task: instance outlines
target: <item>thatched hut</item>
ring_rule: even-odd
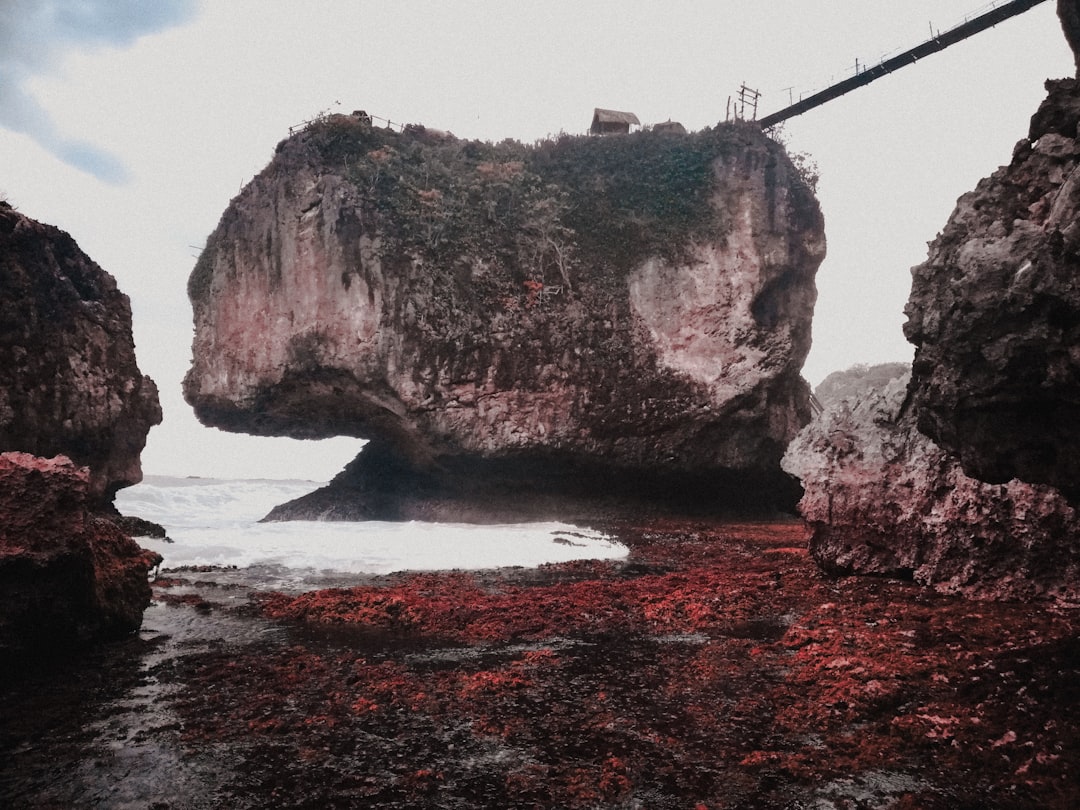
[[[659,133],[675,134],[686,135],[687,131],[684,125],[676,121],[669,120],[653,125],[652,130]]]
[[[595,108],[591,126],[589,132],[594,135],[625,134],[629,132],[631,126],[641,126],[640,121],[634,113]]]

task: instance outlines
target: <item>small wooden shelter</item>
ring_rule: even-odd
[[[678,134],[683,135],[687,134],[686,128],[680,122],[669,120],[653,125],[652,130],[659,133]]]
[[[631,126],[641,126],[640,121],[634,113],[595,108],[591,126],[589,132],[593,135],[628,134]]]

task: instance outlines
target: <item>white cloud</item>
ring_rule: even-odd
[[[149,3],[138,0],[83,0],[76,2],[61,0],[8,0],[0,5],[0,126],[28,135],[60,160],[107,183],[116,185],[128,182],[129,172],[120,157],[95,144],[65,135],[56,125],[46,105],[27,89],[33,76],[51,72],[66,53],[72,50],[96,49],[105,46],[126,47],[143,35],[167,28],[191,18],[195,9],[194,0],[159,0]]]

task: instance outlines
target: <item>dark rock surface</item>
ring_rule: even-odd
[[[800,478],[806,491],[798,507],[813,530],[809,548],[819,566],[834,573],[876,575],[912,579],[942,592],[981,598],[1008,599],[1048,598],[1066,604],[1080,603],[1080,516],[1055,488],[1012,480],[1005,484],[987,484],[966,475],[957,460],[919,431],[912,410],[903,411],[908,387],[908,373],[896,374],[887,382],[867,368],[861,391],[849,384],[846,394],[823,402],[825,409],[793,442],[783,460],[784,469]]]
[[[65,652],[89,642],[118,637],[137,630],[151,598],[147,572],[161,561],[157,554],[143,550],[109,518],[94,512],[90,495],[90,472],[63,457],[46,459],[19,452],[0,453],[0,658],[5,666],[19,660],[21,654]]]
[[[770,515],[782,507],[790,511],[802,493],[796,480],[777,471],[714,471],[686,474],[614,469],[603,464],[548,457],[499,459],[457,458],[440,460],[437,471],[420,471],[402,464],[386,446],[373,441],[325,487],[274,508],[263,520],[413,520],[479,523],[518,522],[524,520],[554,520],[587,523],[628,516],[746,514]]]
[[[398,134],[348,116],[331,116],[282,143],[273,162],[232,201],[188,282],[197,329],[184,393],[203,423],[234,431],[305,438],[347,434],[373,440],[333,488],[310,499],[287,516],[410,517],[434,513],[479,518],[508,506],[543,511],[547,496],[590,497],[598,491],[645,498],[692,489],[706,502],[792,506],[798,490],[777,464],[785,446],[809,417],[808,388],[798,373],[809,347],[815,272],[824,254],[823,220],[812,192],[780,147],[750,126],[725,126],[688,136],[646,133],[614,138],[564,138],[535,147],[470,143],[417,128]]]
[[[1057,9],[1066,38],[1073,52],[1077,62],[1078,75],[1080,75],[1080,0],[1058,0]]]
[[[912,395],[920,429],[961,460],[965,472],[987,482],[1002,483],[1014,478],[1058,487],[1075,503],[1080,494],[1080,267],[1080,140],[1076,139],[1080,115],[1080,83],[1075,78],[1047,82],[1048,96],[1032,119],[1029,135],[1016,146],[1012,160],[960,199],[946,227],[931,245],[927,261],[914,269],[905,335],[917,348],[913,368]],[[1061,3],[1066,30],[1072,41],[1080,29],[1065,14],[1076,16],[1075,3]]]
[[[69,234],[24,216],[5,203],[0,203],[0,451],[20,451],[46,457],[63,454],[90,469],[89,496],[101,505],[109,505],[116,490],[141,481],[140,455],[150,427],[162,421],[156,385],[139,371],[135,359],[129,299],[117,287],[114,279],[81,251]]]
[[[948,223],[930,247],[927,261],[914,269],[905,335],[917,346],[910,381],[893,367],[862,369],[857,375],[832,375],[819,390],[819,399],[835,398],[789,447],[782,466],[801,479],[806,490],[799,509],[812,527],[811,551],[818,564],[829,571],[911,578],[944,592],[999,599],[1046,598],[1074,606],[1080,599],[1080,522],[1076,509],[1080,486],[1080,219],[1080,83],[1075,78],[1047,82],[1048,96],[1032,119],[1028,138],[1017,144],[1011,161],[960,199]],[[1080,39],[1080,6],[1063,0],[1058,11],[1070,44]]]

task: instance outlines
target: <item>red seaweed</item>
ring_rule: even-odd
[[[671,526],[623,531],[633,550],[626,563],[576,563],[529,571],[424,573],[358,587],[260,598],[263,614],[294,629],[292,645],[212,652],[191,658],[175,701],[189,746],[221,745],[243,757],[260,791],[281,806],[349,806],[349,800],[384,807],[786,807],[822,800],[854,809],[864,794],[882,807],[1072,807],[1078,799],[1080,660],[1075,641],[1080,623],[1074,613],[1044,605],[976,602],[941,596],[904,581],[826,578],[809,562],[801,523]],[[320,635],[327,628],[358,632]]]

